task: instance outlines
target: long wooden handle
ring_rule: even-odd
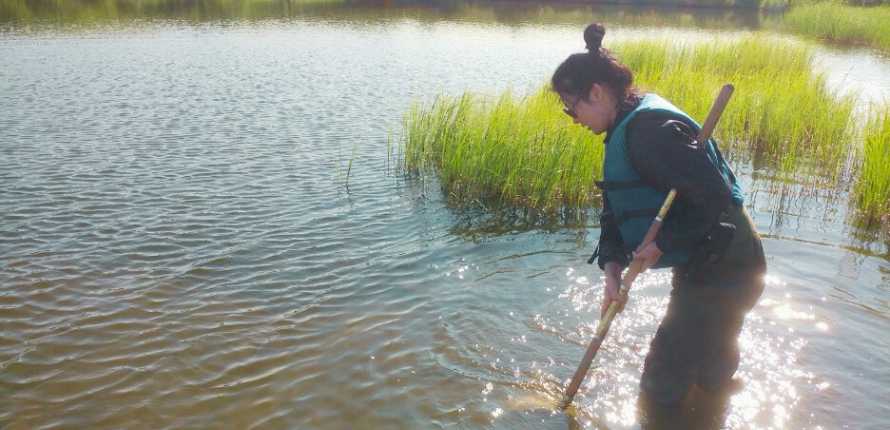
[[[612,302],[598,324],[595,335],[588,347],[568,387],[560,406],[563,410],[571,403],[606,335],[615,316],[622,310],[623,306],[617,302]],[[700,145],[704,145],[710,137],[720,117],[734,90],[731,83],[723,86],[711,109],[697,138]],[[663,221],[673,202],[677,193],[675,189],[671,189],[641,243],[646,244],[655,240]],[[620,294],[626,297],[635,279],[644,269],[642,260],[635,257],[622,277]]]
[[[722,88],[711,109],[700,131],[697,139],[699,144],[703,144],[711,137],[712,133],[724,110],[734,90],[734,86],[730,84],[726,84]]]

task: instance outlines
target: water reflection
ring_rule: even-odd
[[[693,390],[681,406],[673,408],[659,407],[638,394],[637,384],[642,368],[643,359],[648,352],[648,342],[660,321],[667,299],[659,294],[659,290],[668,288],[669,280],[666,272],[647,274],[635,288],[631,301],[616,321],[587,379],[579,392],[578,409],[580,422],[586,418],[595,419],[613,428],[630,428],[638,425],[648,429],[673,428],[786,428],[792,410],[799,400],[798,386],[811,382],[813,376],[797,370],[799,353],[807,343],[791,326],[786,335],[777,339],[763,335],[778,324],[798,325],[801,320],[813,324],[812,312],[797,311],[791,298],[763,300],[751,314],[739,339],[742,355],[742,364],[737,375],[742,385],[736,389],[713,394]],[[597,312],[599,289],[595,283],[592,287],[570,270],[570,286],[559,296],[567,302],[573,313],[578,312],[593,317]],[[583,342],[592,336],[593,324],[584,322],[570,330],[571,337],[566,340],[576,345],[579,359]],[[784,283],[775,276],[767,277],[767,290],[780,290]],[[540,329],[546,329],[548,319],[543,319]],[[564,369],[553,369],[564,374]]]
[[[496,383],[493,390],[483,383],[484,401],[498,404],[490,413],[490,428],[677,428],[678,423],[691,428],[768,429],[831,422],[823,417],[817,418],[799,405],[807,397],[810,403],[833,393],[834,383],[801,362],[811,339],[838,336],[840,331],[832,320],[816,310],[831,305],[823,294],[814,301],[807,287],[788,283],[786,276],[768,275],[767,293],[749,317],[739,341],[743,357],[737,376],[742,383],[739,390],[708,396],[695,389],[682,408],[661,409],[638,397],[637,384],[650,339],[667,303],[664,293],[670,283],[667,272],[649,273],[635,287],[631,304],[619,318],[581,390],[573,413],[568,418],[540,405],[557,401],[594,330],[602,282],[599,272],[588,267],[570,267],[560,273],[564,278],[557,302],[548,302],[526,318],[537,339],[530,342],[549,354],[539,355],[526,365],[506,347],[499,352],[511,363],[502,376],[512,375],[513,382]],[[811,181],[776,180],[777,174],[765,169],[760,174],[742,176],[759,195],[750,203],[767,238],[782,236],[770,256],[800,253],[802,248],[821,248],[833,255],[837,250],[856,257],[841,259],[840,274],[853,283],[863,274],[861,267],[887,251],[879,242],[868,241],[841,247],[850,233],[846,226],[845,193],[814,186]],[[824,271],[824,262],[835,258],[804,254],[804,259],[823,263],[823,269],[812,268],[810,273]],[[489,272],[478,280],[489,280],[501,274],[516,278],[522,271]],[[511,337],[511,342],[530,348],[529,335]],[[844,299],[861,306],[863,298],[850,295]],[[494,240],[498,233],[488,232],[482,242]],[[553,271],[533,274],[552,280]],[[796,273],[792,279],[808,279],[807,275]],[[803,290],[803,300],[790,292]],[[820,234],[825,241],[806,240]],[[781,265],[775,272],[788,273]],[[750,166],[739,170],[750,173]]]
[[[816,381],[814,375],[798,370],[799,355],[807,343],[794,327],[800,324],[811,324],[816,320],[812,312],[802,311],[790,296],[776,298],[775,292],[761,302],[751,314],[739,339],[742,352],[742,364],[736,375],[742,383],[732,389],[714,395],[693,389],[682,406],[671,408],[661,407],[638,395],[637,383],[641,373],[643,359],[648,352],[648,342],[661,319],[667,300],[660,292],[669,286],[669,275],[662,271],[645,275],[635,287],[631,301],[616,321],[577,397],[574,415],[576,424],[583,428],[633,428],[639,426],[646,429],[677,428],[715,429],[720,428],[747,428],[762,429],[787,427],[793,410],[800,399],[799,387],[806,385],[825,387],[826,381]],[[554,375],[541,376],[548,373],[569,375],[596,327],[592,321],[597,315],[601,281],[592,282],[571,268],[566,274],[568,285],[559,297],[569,309],[564,310],[558,305],[548,315],[533,315],[534,328],[555,337],[577,354],[573,360],[557,361],[573,354],[563,354],[544,363],[533,362],[531,368],[524,372],[516,371],[516,379],[531,378],[524,386],[538,389],[550,400],[558,397],[567,380],[554,388]],[[774,275],[766,278],[768,290],[780,291],[786,284]],[[778,337],[766,335],[781,326],[785,334]],[[526,407],[534,403],[526,400]],[[506,403],[516,408],[516,403]]]

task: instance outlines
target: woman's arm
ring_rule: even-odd
[[[603,210],[600,216],[600,236],[598,246],[598,258],[597,263],[602,270],[606,270],[606,265],[611,262],[615,263],[623,269],[629,264],[629,258],[625,253],[622,239],[620,235],[620,231],[614,217],[607,199],[603,197]]]
[[[619,295],[621,275],[622,271],[629,264],[628,257],[625,253],[619,229],[609,205],[608,200],[604,197],[602,214],[600,216],[600,238],[597,249],[599,254],[598,261],[599,267],[605,272],[604,295],[601,305],[601,314],[605,315],[610,303],[617,300],[620,304],[623,298]]]

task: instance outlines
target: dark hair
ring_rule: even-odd
[[[584,30],[584,38],[588,52],[572,54],[557,68],[552,77],[551,82],[553,90],[559,93],[587,98],[593,84],[598,83],[608,88],[617,99],[620,107],[624,107],[635,104],[639,97],[638,91],[633,85],[633,75],[629,68],[620,62],[606,49],[600,46],[606,30],[601,24],[592,23]]]

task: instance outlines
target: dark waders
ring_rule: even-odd
[[[692,403],[698,408],[697,424],[687,428],[721,428],[722,414],[732,390],[731,378],[739,366],[738,337],[746,315],[756,303],[764,288],[763,274],[766,268],[760,239],[743,207],[735,207],[724,217],[737,228],[731,242],[719,260],[705,263],[695,261],[687,267],[679,267],[675,269],[667,312],[651,343],[640,384],[640,402],[641,422],[650,424],[645,428],[670,428],[658,426],[667,422],[658,417],[672,420],[678,416],[691,416],[682,413],[683,401],[692,393],[702,394]],[[716,426],[705,425],[712,421]]]

